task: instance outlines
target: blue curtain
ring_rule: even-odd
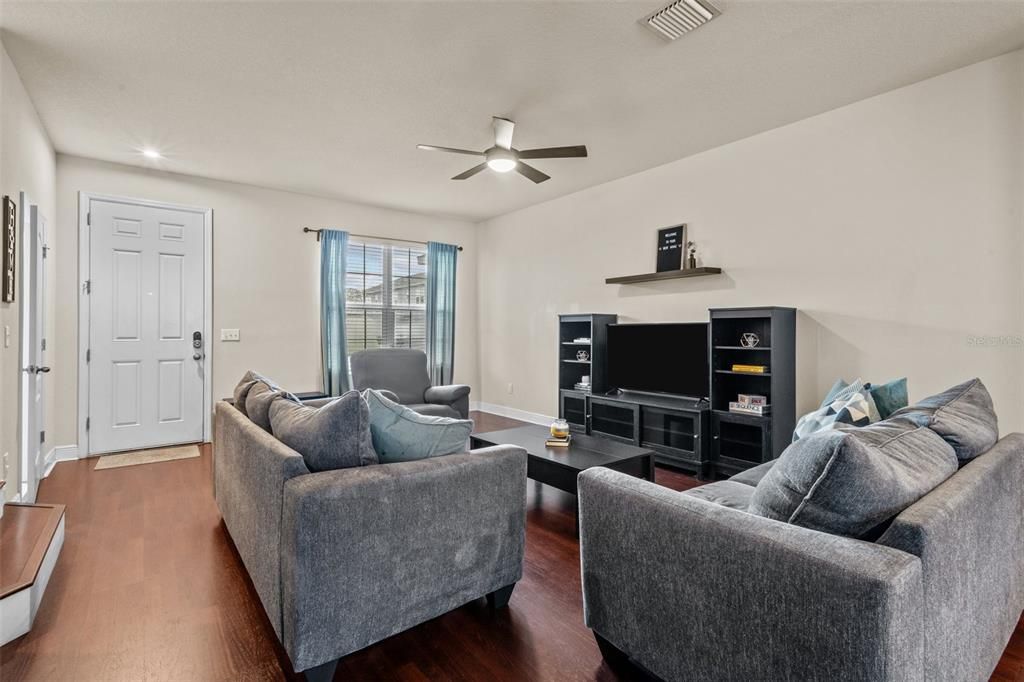
[[[429,241],[427,248],[426,336],[426,350],[431,381],[433,385],[447,385],[452,383],[454,358],[455,306],[455,295],[457,246]]]
[[[321,337],[324,391],[328,396],[339,396],[351,388],[346,345],[345,312],[345,296],[348,232],[324,229],[320,233],[320,263]]]

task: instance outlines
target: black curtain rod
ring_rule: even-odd
[[[427,242],[405,239],[388,238],[370,235],[366,235],[350,233],[350,236],[371,239],[419,244],[426,246]],[[320,234],[322,230],[308,227],[303,227],[302,229],[303,233],[316,233],[318,243],[320,240]],[[459,252],[463,251],[463,246],[455,246]]]

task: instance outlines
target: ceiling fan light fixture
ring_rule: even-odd
[[[516,156],[512,151],[499,147],[495,147],[488,151],[486,155],[486,162],[488,167],[492,170],[499,173],[505,173],[511,171],[516,167],[518,162]]]
[[[492,170],[499,173],[505,173],[513,170],[517,164],[516,160],[508,158],[495,158],[487,161],[488,167]]]

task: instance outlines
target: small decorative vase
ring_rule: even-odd
[[[551,423],[550,428],[551,436],[555,438],[564,439],[569,436],[570,430],[568,422],[564,419],[557,419]]]
[[[578,350],[576,356],[578,361],[586,361],[590,359],[590,355],[588,351],[584,350]]]
[[[758,346],[760,342],[758,335],[754,333],[743,333],[740,340],[741,346],[745,348],[753,348]]]

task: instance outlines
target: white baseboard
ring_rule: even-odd
[[[39,478],[41,479],[48,477],[56,462],[56,447],[54,447],[46,454],[43,460],[43,471]]]
[[[474,407],[471,404],[471,409],[490,413],[527,422],[547,426],[555,419],[553,417],[537,413],[530,412],[500,405],[484,402],[476,402]]]
[[[55,462],[66,461],[70,461],[79,459],[79,453],[77,444],[58,446],[54,448]]]

